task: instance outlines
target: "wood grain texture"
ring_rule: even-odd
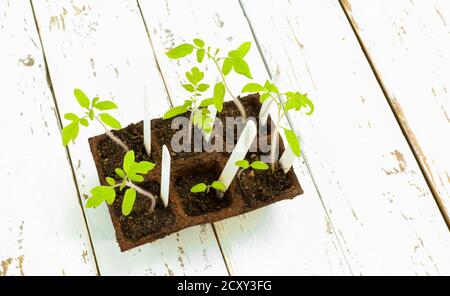
[[[356,0],[343,1],[344,7],[379,77],[397,117],[411,144],[435,195],[450,222],[450,143],[448,139],[450,134],[450,1],[433,0],[429,1],[378,1],[370,3]]]
[[[117,116],[123,124],[140,121],[144,118],[144,113],[151,112],[152,116],[160,116],[168,107],[166,91],[158,72],[145,28],[136,1],[117,0],[113,1],[70,1],[33,1],[38,23],[49,65],[60,113],[80,110],[73,97],[73,88],[78,87],[84,89],[92,98],[95,94],[105,99],[111,99],[118,104],[120,112]],[[98,260],[100,273],[104,275],[195,275],[206,274],[211,275],[228,274],[211,225],[192,228],[153,243],[124,253],[120,253],[106,206],[93,210],[85,210]],[[81,192],[86,197],[90,189],[98,184],[98,179],[87,141],[88,137],[101,133],[101,128],[92,126],[89,130],[82,130],[76,144],[69,147],[75,169],[76,179]],[[149,111],[145,111],[145,103]]]
[[[282,274],[348,274],[349,270],[333,229],[332,225],[323,209],[316,190],[304,163],[296,161],[296,171],[306,194],[291,201],[284,201],[254,212],[214,224],[230,273],[236,275],[263,274],[267,275]],[[173,62],[164,53],[174,46],[197,37],[204,39],[207,43],[222,48],[222,54],[239,46],[242,42],[253,40],[250,29],[237,1],[139,1],[153,45],[157,59],[174,105],[181,104],[187,94],[181,86],[181,81],[185,81],[185,72],[193,66],[193,60],[189,58]],[[260,82],[268,77],[261,58],[253,42],[253,47],[246,59],[251,64],[253,77]],[[250,80],[229,74],[229,83],[235,94],[239,94],[242,86]],[[211,64],[206,71],[207,79],[211,85],[216,81],[217,73]]]
[[[323,202],[334,226],[354,274],[450,274],[450,235],[418,165],[387,103],[340,5],[337,1],[324,0],[314,1],[265,1],[243,0],[243,6],[259,43],[268,68],[273,76],[279,76],[282,86],[298,88],[309,94],[316,104],[316,113],[311,117],[295,116],[304,140],[304,153]]]
[[[53,98],[46,80],[46,68],[30,2],[25,0],[0,2],[0,80],[2,96],[2,106],[0,110],[0,135],[2,145],[0,155],[0,177],[2,181],[0,225],[0,276],[21,275],[95,275],[97,271],[85,220],[79,203],[79,199],[66,151],[61,144],[60,131]]]

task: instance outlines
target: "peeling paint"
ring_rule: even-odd
[[[2,261],[1,263],[2,271],[0,272],[0,276],[6,276],[8,271],[8,269],[10,265],[12,262],[12,258],[8,258],[8,259]]]

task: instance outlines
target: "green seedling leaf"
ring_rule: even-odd
[[[265,90],[265,88],[261,85],[257,83],[249,83],[243,87],[242,92],[244,93],[248,92],[249,93],[261,92]]]
[[[292,110],[290,109],[294,109],[297,111],[304,107],[304,108],[309,107],[309,112],[305,113],[308,115],[312,115],[314,111],[314,105],[312,101],[307,97],[307,95],[299,93],[300,92],[287,92],[286,94],[287,100],[285,106],[285,111]]]
[[[204,131],[208,133],[210,133],[212,131],[213,127],[214,120],[212,118],[208,117],[206,117],[203,122],[202,126]]]
[[[239,46],[239,47],[236,51],[238,52],[240,57],[243,58],[246,56],[249,51],[251,47],[251,42],[244,42],[243,44]]]
[[[233,68],[235,72],[242,75],[248,77],[246,78],[252,79],[252,75],[251,74],[250,69],[246,61],[241,58],[237,58],[237,57],[232,59],[233,64]]]
[[[64,118],[67,120],[74,121],[78,121],[80,119],[76,114],[70,113],[68,113],[64,115]]]
[[[183,88],[189,92],[194,92],[195,90],[195,89],[194,85],[190,84],[183,84],[183,86],[182,84]]]
[[[125,188],[127,184],[127,180],[125,179],[124,179],[121,184],[120,188],[119,188],[121,192],[124,188]]]
[[[100,120],[105,124],[114,129],[120,129],[122,128],[120,122],[112,116],[106,113],[100,113],[99,116]]]
[[[200,81],[202,81],[204,77],[204,72],[200,71],[198,67],[193,67],[191,70],[191,72],[186,72],[186,77],[190,83],[191,82],[193,85],[197,85]]]
[[[245,169],[249,168],[250,165],[248,161],[246,160],[240,160],[236,162],[235,165],[243,169]]]
[[[86,205],[87,208],[97,207],[104,201],[105,201],[110,205],[114,202],[116,195],[115,191],[112,187],[106,186],[96,186],[98,187],[94,187],[91,191],[92,196],[88,201]]]
[[[79,133],[79,123],[78,121],[74,121],[65,127],[64,127],[62,131],[62,135],[63,145],[66,146],[71,142],[69,141],[74,141],[77,137]]]
[[[111,177],[107,177],[106,180],[106,181],[109,185],[114,186],[116,185],[116,181],[112,178]]]
[[[134,173],[132,173],[128,174],[128,175],[131,181],[138,183],[140,183],[144,181],[144,177],[140,175],[138,175]]]
[[[225,58],[223,63],[222,70],[222,71],[225,76],[229,74],[233,68],[233,60],[230,58]]]
[[[201,130],[202,126],[202,114],[201,110],[198,110],[198,109],[194,111],[193,120],[193,124],[198,126]]]
[[[286,138],[291,149],[295,156],[300,157],[301,153],[300,144],[296,134],[292,130],[286,129],[284,129]]]
[[[136,197],[137,194],[135,189],[131,188],[130,188],[126,190],[124,198],[122,205],[122,213],[124,216],[128,216],[131,212],[135,203]]]
[[[207,91],[208,90],[210,86],[207,84],[199,84],[197,88],[198,91],[203,92]]]
[[[137,174],[146,174],[150,171],[153,170],[156,165],[153,163],[146,161],[141,161],[141,162],[133,164],[131,168],[131,171]]]
[[[192,193],[196,193],[205,192],[207,190],[208,186],[204,183],[199,183],[201,184],[198,184],[192,187],[191,190]]]
[[[207,107],[213,104],[214,104],[214,99],[212,98],[208,98],[210,99],[206,99],[201,102],[199,106],[200,107]]]
[[[168,51],[166,54],[169,58],[173,59],[177,59],[185,57],[193,52],[194,48],[194,46],[190,44],[186,43],[184,43]]]
[[[96,97],[92,100],[91,105],[93,109],[94,107],[99,100],[100,100],[99,97]]]
[[[131,171],[131,167],[134,165],[135,161],[135,153],[132,149],[125,154],[123,164],[123,169],[128,176]]]
[[[90,120],[94,120],[94,111],[92,110],[89,111],[89,116]]]
[[[203,48],[205,46],[205,42],[202,40],[197,38],[193,40],[194,44],[200,48]]]
[[[276,85],[272,83],[268,80],[267,79],[264,86],[266,90],[267,89],[269,92],[276,93],[277,93],[278,95],[279,91]]]
[[[121,178],[125,178],[126,176],[125,172],[121,169],[119,168],[118,167],[115,171],[115,173],[121,177]]]
[[[184,104],[183,106],[178,106],[171,109],[164,114],[163,119],[169,119],[185,113],[188,111],[188,106],[187,108]]]
[[[211,187],[217,190],[224,191],[224,192],[226,191],[226,187],[223,183],[218,181],[214,181],[211,185]]]
[[[113,102],[111,101],[101,101],[103,102],[99,102],[94,105],[95,108],[102,111],[116,109],[119,107]]]
[[[90,126],[89,125],[89,121],[86,119],[85,118],[81,118],[80,120],[80,124],[86,127]]]
[[[260,102],[263,103],[272,96],[271,95],[270,93],[265,93],[263,94],[262,94],[260,98]]]
[[[75,89],[74,91],[74,95],[81,107],[86,108],[84,109],[89,109],[90,105],[90,101],[89,99],[84,92],[80,89]]]
[[[265,170],[269,169],[269,165],[267,163],[260,161],[254,161],[251,165],[252,168],[258,170]]]
[[[205,50],[203,49],[199,49],[198,51],[197,49],[196,56],[198,63],[202,63],[204,59],[205,55]]]

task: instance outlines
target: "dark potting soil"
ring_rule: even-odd
[[[121,168],[123,163],[123,158],[126,152],[112,140],[107,136],[99,142],[98,151],[101,161],[101,165],[105,175],[114,178],[118,178],[115,172],[115,168]],[[134,150],[136,161],[152,161],[146,152],[143,142],[143,122],[132,124],[119,131],[112,131],[117,137],[125,143],[130,150]]]
[[[293,186],[291,179],[286,175],[281,167],[277,166],[273,173],[271,166],[268,170],[254,170],[250,168],[235,176],[237,177],[244,200],[245,206],[250,207],[256,206],[258,202],[270,202],[275,197],[287,190]],[[251,162],[255,160],[259,160],[259,157],[255,154],[249,154],[245,158]]]
[[[214,181],[218,179],[218,174],[212,171],[206,171],[202,172],[184,175],[177,178],[175,184],[176,189],[180,197],[184,211],[190,216],[197,216],[208,213],[217,211],[221,209],[229,207],[231,204],[231,197],[229,192],[225,193],[224,197],[220,198],[217,191],[215,189],[211,189],[208,193],[191,193],[190,191],[192,187],[200,183],[210,184]]]
[[[123,216],[121,208],[125,190],[121,192],[116,188],[117,197],[112,206],[113,211],[118,220],[123,233],[126,238],[135,241],[147,235],[157,233],[165,226],[175,223],[175,216],[170,206],[166,209],[158,198],[154,212],[150,212],[151,202],[148,198],[139,194],[137,196],[134,208],[129,216]],[[115,168],[121,168],[123,164],[123,158],[126,152],[108,137],[106,137],[99,142],[98,151],[105,176],[110,176],[120,181],[120,177],[116,175]],[[137,162],[145,160],[152,161],[146,152],[143,142],[143,122],[132,124],[119,131],[112,132],[127,145],[129,149],[135,151],[135,157]],[[137,185],[151,192],[157,197],[160,193],[160,185],[157,183],[144,182]]]
[[[163,227],[171,225],[175,222],[175,216],[170,204],[166,209],[159,197],[156,202],[156,206],[154,212],[150,212],[151,208],[151,203],[150,199],[139,194],[137,196],[135,204],[132,211],[129,216],[122,215],[122,203],[125,190],[123,192],[119,193],[115,201],[112,206],[114,210],[114,214],[119,218],[119,222],[123,233],[126,238],[131,240],[136,241],[145,236],[159,232]],[[158,196],[160,192],[160,185],[155,182],[145,182],[138,185],[156,196]]]

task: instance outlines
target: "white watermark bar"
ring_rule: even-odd
[[[247,122],[247,123],[233,151],[219,179],[225,186],[227,191],[239,169],[235,163],[240,160],[244,159],[254,140],[257,134],[257,128],[255,123],[251,120]]]
[[[161,190],[160,195],[165,207],[167,207],[169,203],[169,195],[170,181],[171,159],[169,151],[166,145],[164,145],[162,149],[162,159],[161,180]]]

